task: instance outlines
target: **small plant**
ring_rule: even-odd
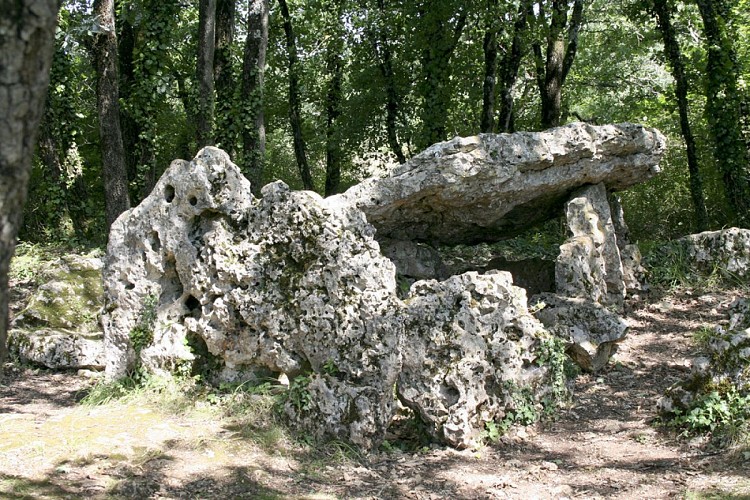
[[[309,390],[309,385],[312,379],[311,379],[310,375],[299,375],[292,380],[289,388],[286,394],[286,400],[290,402],[298,412],[308,411],[310,409],[312,402],[312,396]]]
[[[704,326],[694,332],[692,336],[697,345],[705,347],[709,344],[710,340],[714,338],[717,334],[717,331],[715,327]]]
[[[153,341],[153,332],[156,319],[156,307],[158,299],[156,295],[150,294],[144,298],[144,302],[138,323],[130,331],[129,336],[132,346],[138,356],[142,349],[150,345]]]
[[[721,440],[728,444],[747,441],[749,431],[747,421],[750,416],[750,395],[742,395],[732,386],[717,388],[696,399],[688,410],[676,411],[674,417],[668,425],[682,430],[685,435],[695,435],[705,433],[711,433],[713,437]]]

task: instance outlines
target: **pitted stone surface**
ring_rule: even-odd
[[[604,183],[608,190],[620,190],[646,180],[658,172],[658,163],[665,149],[665,138],[656,130],[632,124],[594,126],[582,123],[575,123],[537,133],[487,134],[453,140],[433,145],[384,177],[368,179],[339,196],[347,202],[360,208],[378,231],[378,238],[425,241],[434,244],[470,244],[500,240],[556,215],[574,190],[588,184]]]
[[[314,404],[292,404],[293,392],[286,410],[288,417],[304,426],[314,426],[317,436],[348,440],[366,448],[378,445],[391,419],[392,387],[400,368],[401,327],[395,316],[401,305],[395,294],[396,285],[394,265],[381,255],[372,228],[358,210],[326,200],[311,192],[292,192],[281,182],[265,185],[262,199],[254,199],[247,182],[223,151],[205,147],[192,162],[175,161],[159,181],[151,194],[137,207],[123,214],[112,226],[104,278],[107,302],[104,320],[108,377],[116,378],[141,365],[150,371],[173,370],[203,353],[203,361],[220,365],[219,377],[254,372],[286,373],[298,391],[317,398]],[[136,341],[134,334],[149,316],[154,318],[146,327],[152,337]]]

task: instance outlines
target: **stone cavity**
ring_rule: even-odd
[[[441,282],[434,280],[420,281],[413,284],[407,301],[408,307],[402,369],[398,379],[397,390],[400,400],[418,414],[433,437],[456,447],[463,448],[480,444],[482,431],[489,422],[499,423],[511,412],[517,412],[520,405],[530,405],[539,411],[542,399],[550,392],[550,368],[537,361],[540,345],[550,337],[540,323],[527,312],[525,291],[512,285],[511,275],[507,272],[492,271],[483,275],[473,272],[451,277]]]
[[[54,369],[74,368],[100,370],[104,368],[104,351],[98,319],[104,299],[101,277],[103,262],[100,256],[69,254],[45,264],[36,271],[35,281],[41,283],[28,298],[19,313],[13,317],[10,327],[8,342],[9,351],[21,360]]]
[[[665,138],[656,130],[632,124],[594,126],[583,123],[575,123],[541,132],[523,132],[511,134],[486,134],[453,140],[433,145],[384,177],[368,179],[339,196],[346,202],[360,208],[378,231],[378,238],[422,241],[437,245],[471,244],[496,241],[510,237],[524,229],[555,216],[574,190],[584,185],[604,183],[609,191],[620,190],[646,180],[657,173],[659,160],[665,149]]]

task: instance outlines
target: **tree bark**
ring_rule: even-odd
[[[285,34],[288,61],[289,83],[289,111],[290,123],[292,130],[295,155],[304,189],[309,190],[314,190],[314,185],[306,155],[306,147],[302,131],[301,100],[299,87],[298,58],[295,36],[291,19],[286,0],[278,0],[283,21],[283,26]]]
[[[57,0],[0,0],[0,46],[0,116],[3,121],[0,131],[0,372],[7,357],[7,331],[9,322],[8,301],[8,279],[10,263],[15,249],[16,238],[21,222],[22,209],[26,199],[30,170],[39,122],[42,116],[49,78],[49,73],[54,46],[54,37],[58,6]]]
[[[244,126],[242,130],[244,158],[253,193],[258,196],[263,185],[264,165],[266,141],[263,102],[265,63],[268,40],[268,17],[269,9],[268,0],[250,0],[248,15],[248,32],[244,51],[242,85],[244,118],[250,122],[249,126]],[[296,59],[296,47],[294,53]],[[295,153],[297,146],[295,141]]]
[[[462,7],[458,14],[441,9],[434,10],[429,8],[422,13],[421,29],[425,37],[420,61],[422,74],[419,88],[423,103],[421,115],[422,121],[422,129],[418,144],[419,149],[424,149],[433,144],[445,140],[447,134],[446,113],[450,106],[451,96],[450,81],[451,73],[450,60],[457,45],[466,24],[467,16],[466,9]],[[455,23],[450,21],[455,17]]]
[[[128,20],[125,9],[130,7],[120,0],[116,2],[116,17],[115,22],[118,30],[117,37],[118,44],[119,80],[119,98],[124,104],[120,109],[120,121],[122,138],[125,154],[126,175],[129,182],[137,179],[140,156],[140,147],[139,142],[140,128],[127,104],[131,101],[132,90],[135,84],[135,71],[134,58],[136,33],[133,26]],[[117,17],[118,12],[121,16]]]
[[[497,15],[498,16],[497,8],[498,4],[497,0],[488,0],[488,11],[487,16],[488,20],[483,42],[484,64],[483,97],[483,101],[480,125],[480,131],[484,133],[490,133],[494,132],[495,126],[495,105],[496,79],[498,63],[498,36],[499,32]]]
[[[213,127],[215,103],[214,90],[214,64],[216,16],[216,0],[199,0],[198,53],[197,57],[196,74],[199,89],[198,104],[198,111],[196,131],[196,141],[198,149],[214,144],[213,135]]]
[[[685,142],[690,179],[689,186],[694,209],[696,228],[700,233],[708,228],[708,218],[704,198],[702,182],[696,151],[696,146],[689,120],[688,84],[680,48],[671,19],[671,14],[668,0],[654,0],[654,12],[664,45],[665,54],[671,65],[672,75],[675,80],[675,92],[677,100],[680,120],[681,131]]]
[[[344,40],[344,30],[342,25],[343,5],[342,0],[338,0],[334,5],[333,20],[334,25],[327,31],[331,34],[326,49],[326,66],[329,80],[327,85],[326,100],[326,165],[325,196],[336,194],[339,190],[343,155],[342,155],[340,127],[339,120],[341,113],[342,87],[344,64],[343,60]]]
[[[724,187],[727,200],[734,213],[735,223],[743,227],[750,227],[750,168],[747,149],[741,131],[740,123],[742,118],[741,103],[738,86],[739,70],[731,34],[726,32],[728,18],[730,14],[730,7],[726,0],[697,0],[704,27],[705,42],[707,54],[706,81],[706,112],[714,142],[714,155],[722,174]]]
[[[93,42],[93,51],[97,80],[97,101],[105,197],[105,208],[107,229],[119,215],[130,208],[125,162],[125,156],[120,125],[117,42],[115,29],[114,0],[95,0],[93,6],[94,11],[99,23]]]
[[[510,50],[506,51],[499,70],[501,82],[500,97],[500,108],[497,128],[498,132],[514,132],[513,120],[514,112],[512,94],[526,47],[525,40],[528,30],[527,16],[533,15],[533,0],[521,0],[514,23],[514,32]]]
[[[234,103],[234,90],[235,86],[232,68],[231,47],[234,41],[236,0],[217,0],[216,15],[216,30],[214,64],[214,75],[216,95],[216,115],[215,119],[216,127],[214,135],[218,146],[225,150],[234,159],[236,147],[236,135],[233,130],[234,120],[232,119]]]
[[[547,37],[546,54],[542,56],[541,42],[534,42],[533,47],[536,65],[537,83],[539,88],[541,101],[541,127],[545,129],[560,125],[562,96],[562,88],[577,53],[578,33],[582,22],[583,6],[583,0],[574,0],[572,17],[568,23],[568,0],[553,0],[549,25],[547,31]],[[542,23],[545,19],[545,11],[543,2],[539,2],[538,18]]]
[[[380,16],[380,20],[378,24],[377,32],[368,28],[367,33],[378,61],[378,67],[383,78],[386,94],[386,132],[388,145],[400,164],[406,163],[406,159],[402,146],[398,138],[397,125],[399,110],[399,98],[396,84],[391,51],[387,35],[383,24],[386,11],[384,0],[377,0],[378,12]]]

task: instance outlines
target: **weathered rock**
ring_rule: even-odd
[[[8,341],[9,350],[20,359],[54,369],[75,368],[104,369],[104,350],[98,318],[103,304],[102,272],[103,260],[96,254],[87,255],[69,254],[44,264],[37,271],[36,281],[41,283],[29,297],[22,309],[12,320]]]
[[[631,124],[597,126],[576,123],[537,133],[487,134],[465,138],[458,138],[432,146],[382,178],[371,178],[351,188],[339,197],[363,210],[369,222],[378,229],[378,238],[425,241],[434,244],[470,244],[504,239],[534,224],[554,217],[575,189],[588,184],[604,183],[608,190],[620,190],[648,179],[658,171],[657,165],[665,149],[665,139],[658,131]]]
[[[624,340],[628,327],[627,322],[617,314],[602,305],[585,298],[566,297],[553,294],[541,294],[534,297],[531,304],[532,309],[537,310],[534,314],[549,331],[566,341],[566,350],[572,360],[584,370],[595,372],[604,367],[616,351],[618,343]]]
[[[382,439],[391,417],[392,391],[400,366],[402,326],[396,316],[402,306],[396,297],[395,266],[381,255],[372,229],[360,211],[309,192],[292,192],[281,182],[264,186],[262,200],[251,197],[249,184],[223,151],[205,147],[192,162],[174,161],[151,193],[139,206],[122,215],[112,226],[104,277],[107,305],[104,319],[108,377],[119,377],[138,365],[153,371],[174,369],[204,351],[206,359],[222,366],[224,376],[255,371],[286,373],[292,382],[285,412],[294,423],[319,437],[343,439],[369,449]]]
[[[472,272],[452,277],[442,282],[432,280],[415,283],[407,300],[408,308],[403,367],[398,379],[397,392],[403,403],[414,410],[428,426],[428,431],[436,438],[458,447],[473,446],[479,442],[481,433],[489,422],[500,422],[512,412],[519,412],[523,406],[529,412],[538,412],[541,400],[553,392],[551,366],[538,361],[541,346],[550,338],[543,328],[527,311],[525,291],[512,285],[510,273],[491,271],[484,275]]]
[[[8,342],[10,352],[23,361],[30,362],[53,369],[91,369],[100,370],[104,368],[105,361],[104,348],[101,332],[83,333],[40,328],[33,330],[15,329],[10,331]]]
[[[622,263],[608,203],[606,189],[603,184],[580,188],[566,204],[566,217],[571,237],[561,247],[561,253],[557,260],[556,275],[556,291],[563,296],[585,298],[606,306],[612,306],[621,311],[623,307],[625,292]]]
[[[619,249],[623,272],[623,280],[627,296],[634,296],[639,293],[648,291],[649,288],[646,277],[646,271],[642,264],[642,256],[638,245],[631,242],[629,229],[624,218],[624,211],[619,196],[613,193],[609,193],[608,199],[613,223],[615,229],[616,241]]]
[[[750,300],[741,299],[734,302],[731,307],[729,328],[727,330],[717,327],[715,334],[709,341],[704,354],[693,359],[691,373],[686,379],[670,388],[657,404],[660,412],[666,415],[678,413],[684,415],[703,399],[714,393],[721,398],[726,398],[727,394],[732,393],[743,398],[750,396]]]
[[[680,259],[684,265],[705,275],[709,275],[715,272],[732,279],[741,279],[750,277],[750,229],[729,228],[718,231],[708,231],[683,237],[673,242],[671,251],[679,254]]]

